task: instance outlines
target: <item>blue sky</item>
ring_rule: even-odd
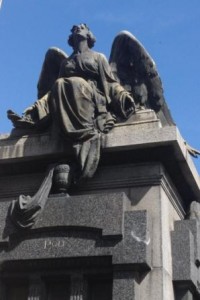
[[[70,54],[72,49],[66,43],[72,24],[87,23],[97,38],[95,50],[104,53],[108,58],[113,39],[120,30],[127,30],[134,34],[146,48],[156,62],[163,84],[166,100],[176,123],[183,137],[194,147],[200,149],[200,14],[200,0],[128,0],[124,1],[114,0],[3,0],[0,12],[0,121],[0,133],[8,133],[12,127],[6,116],[6,111],[10,108],[20,113],[36,100],[36,86],[45,51],[53,45],[61,48]],[[194,161],[200,171],[200,158]]]

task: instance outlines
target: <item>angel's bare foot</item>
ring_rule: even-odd
[[[17,114],[11,110],[9,110],[8,109],[7,114],[8,119],[10,119],[12,123],[15,128],[32,128],[34,127],[34,123],[29,115],[21,117]]]
[[[22,118],[20,116],[11,110],[8,110],[7,113],[8,120],[9,118],[13,123],[20,120]]]

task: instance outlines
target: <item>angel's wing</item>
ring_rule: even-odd
[[[63,61],[64,60],[68,57],[66,53],[58,48],[54,47],[53,47],[47,50],[45,57],[37,86],[38,92],[38,99],[39,99],[45,95],[49,91],[59,75],[60,67]]]
[[[164,98],[163,93],[163,89],[161,80],[157,71],[155,63],[151,57],[142,45],[131,33],[126,31],[121,31],[115,38],[112,45],[110,57],[109,61],[112,71],[117,79],[133,96],[136,102],[136,105],[140,108],[150,108],[155,110],[163,125],[170,125],[174,124],[173,120]]]

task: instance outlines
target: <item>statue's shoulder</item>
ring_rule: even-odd
[[[103,53],[91,50],[89,51],[91,51],[91,55],[97,60],[101,61],[105,61],[106,60],[107,62],[107,59],[105,55]]]

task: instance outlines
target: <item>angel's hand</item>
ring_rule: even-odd
[[[33,104],[32,106],[31,106],[27,108],[23,111],[23,115],[26,115],[32,112],[35,107]]]

